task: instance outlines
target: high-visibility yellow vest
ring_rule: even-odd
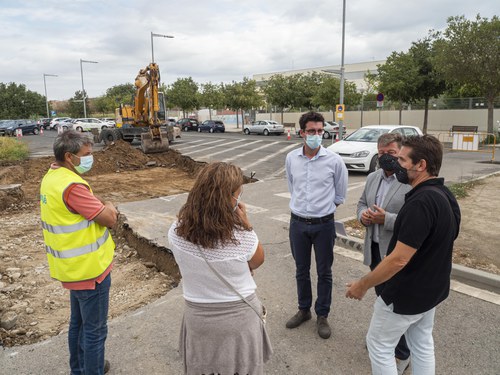
[[[78,214],[72,213],[66,206],[63,199],[64,191],[73,183],[85,184],[90,190],[89,184],[77,174],[64,167],[50,169],[44,177],[41,184],[40,193],[41,218],[46,251],[50,270],[50,277],[65,282],[71,282],[87,280],[95,278],[102,274],[109,266],[113,259],[115,245],[107,228]]]

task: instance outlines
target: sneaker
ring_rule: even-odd
[[[396,365],[397,367],[398,375],[402,375],[409,366],[410,362],[410,357],[408,357],[408,358],[404,360],[402,359],[396,358]]]
[[[317,319],[317,328],[319,336],[324,339],[328,339],[331,335],[331,329],[328,322],[326,317],[322,316],[318,316]]]
[[[107,360],[105,360],[104,369],[104,374],[108,373],[110,369],[110,362]]]
[[[294,316],[287,321],[286,326],[288,328],[295,328],[299,326],[304,322],[311,319],[311,312],[308,310],[299,310]]]

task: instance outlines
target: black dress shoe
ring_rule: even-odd
[[[105,360],[104,367],[104,374],[108,373],[110,369],[110,362],[107,360]]]
[[[331,335],[331,329],[328,322],[326,317],[322,316],[318,316],[317,319],[317,328],[319,336],[324,339],[328,339]]]
[[[311,312],[308,310],[299,310],[294,316],[287,321],[286,326],[288,328],[295,328],[299,326],[304,322],[311,319]]]

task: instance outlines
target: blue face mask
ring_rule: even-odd
[[[73,155],[81,160],[79,165],[74,165],[75,170],[80,174],[86,173],[87,172],[92,168],[93,162],[93,155],[81,156]]]
[[[308,147],[314,150],[318,148],[321,144],[322,140],[322,136],[318,135],[307,135],[306,138],[306,143]]]

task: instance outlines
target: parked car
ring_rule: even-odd
[[[186,118],[184,118],[177,121],[176,124],[178,126],[184,131],[197,131],[198,129],[199,124],[198,120],[194,119]]]
[[[89,131],[92,129],[96,129],[100,130],[108,128],[115,127],[110,122],[95,118],[80,118],[74,120],[70,127],[75,130],[80,132],[85,131]],[[64,129],[64,123],[63,126]]]
[[[422,131],[418,127],[403,125],[374,125],[360,128],[348,136],[343,140],[337,142],[328,147],[328,149],[340,155],[345,163],[348,170],[357,171],[361,171],[370,173],[377,169],[378,154],[377,143],[379,136],[385,133],[390,133],[397,132],[404,136],[418,135],[422,135]]]
[[[5,136],[6,134],[6,128],[11,126],[11,123],[14,123],[14,120],[0,120],[0,134],[1,136]]]
[[[225,132],[225,126],[223,122],[219,120],[204,120],[203,123],[198,126],[198,132],[200,132],[207,131],[211,133],[218,132]]]
[[[49,126],[50,130],[57,130],[57,126],[61,120],[66,120],[71,118],[68,117],[55,117],[57,118],[53,118],[50,122],[50,124]]]
[[[0,135],[11,136],[15,136],[17,129],[21,129],[23,135],[30,133],[38,135],[40,131],[39,125],[38,127],[37,121],[33,120],[23,119],[18,120],[10,120],[9,122],[2,124],[2,127],[0,129]]]
[[[39,128],[43,128],[45,130],[49,128],[50,126],[51,118],[40,118],[37,123],[39,127]]]
[[[257,120],[259,121],[254,121],[247,125],[244,125],[244,133],[248,135],[252,133],[262,134],[267,136],[271,134],[284,134],[284,126],[280,124],[275,121],[269,120]]]
[[[105,121],[103,122],[108,122],[111,126],[115,127],[116,125],[116,119],[114,118],[102,118],[99,120]]]
[[[63,130],[72,129],[73,124],[76,120],[77,119],[68,118],[67,119],[63,119],[58,121],[54,129],[56,129],[57,130],[60,126]]]

